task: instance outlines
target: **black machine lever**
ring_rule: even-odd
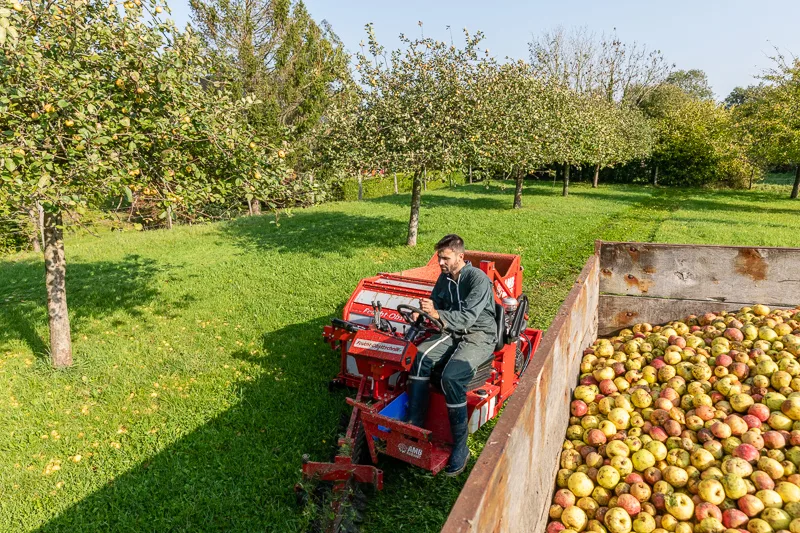
[[[332,325],[337,328],[346,330],[352,333],[364,329],[356,324],[339,318],[333,318],[331,321]]]
[[[527,324],[526,316],[529,309],[529,302],[527,296],[521,294],[519,301],[518,306],[508,332],[508,339],[511,341],[516,341],[523,332]]]

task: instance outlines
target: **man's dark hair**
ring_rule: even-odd
[[[457,254],[465,252],[464,243],[463,239],[459,236],[455,234],[448,234],[441,239],[435,246],[435,251],[438,252],[447,249],[453,250]]]

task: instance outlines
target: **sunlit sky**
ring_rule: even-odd
[[[718,98],[724,98],[735,86],[756,83],[754,77],[770,66],[775,47],[786,53],[800,54],[800,0],[663,0],[659,2],[639,0],[539,0],[526,2],[461,0],[411,0],[397,1],[305,0],[306,5],[315,20],[327,20],[350,52],[354,51],[365,37],[364,24],[374,22],[377,38],[387,49],[398,47],[398,34],[419,35],[418,21],[423,21],[425,36],[450,40],[450,26],[456,41],[465,27],[473,32],[479,30],[487,34],[484,44],[496,58],[510,57],[528,59],[528,45],[532,36],[560,25],[566,28],[583,27],[598,34],[615,30],[623,42],[636,42],[661,51],[667,60],[678,69],[701,69],[705,71]],[[191,20],[188,0],[170,0],[173,17],[181,28]]]

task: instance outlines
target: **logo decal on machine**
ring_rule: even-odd
[[[353,347],[357,348],[377,351],[385,353],[400,355],[405,351],[405,345],[397,344],[393,344],[377,341],[365,339],[358,339],[353,342]]]
[[[404,320],[398,311],[390,309],[382,309],[380,314],[382,318],[391,321],[403,323]],[[352,312],[371,317],[374,316],[374,310],[371,306],[356,304],[354,304],[351,309]]]
[[[408,455],[417,459],[421,458],[423,450],[415,446],[410,446],[403,443],[398,443],[398,451],[404,454]]]

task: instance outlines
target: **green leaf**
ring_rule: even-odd
[[[0,46],[4,45],[6,40],[6,30],[4,27],[0,26]]]
[[[132,192],[128,186],[124,187],[124,192],[126,199],[128,203],[132,203],[133,199]]]
[[[5,161],[5,165],[8,170],[8,171],[13,172],[17,167],[16,163],[10,158],[6,158]]]
[[[124,117],[124,118],[120,120],[120,124],[124,127],[130,127],[130,120],[128,117]]]
[[[50,184],[50,180],[49,175],[45,174],[40,177],[37,184],[40,189],[45,188]]]
[[[133,224],[133,226],[136,231],[142,231],[143,229],[143,225],[139,223],[137,223]]]
[[[70,106],[70,103],[67,101],[62,99],[57,102],[57,105],[62,108],[62,109]]]

